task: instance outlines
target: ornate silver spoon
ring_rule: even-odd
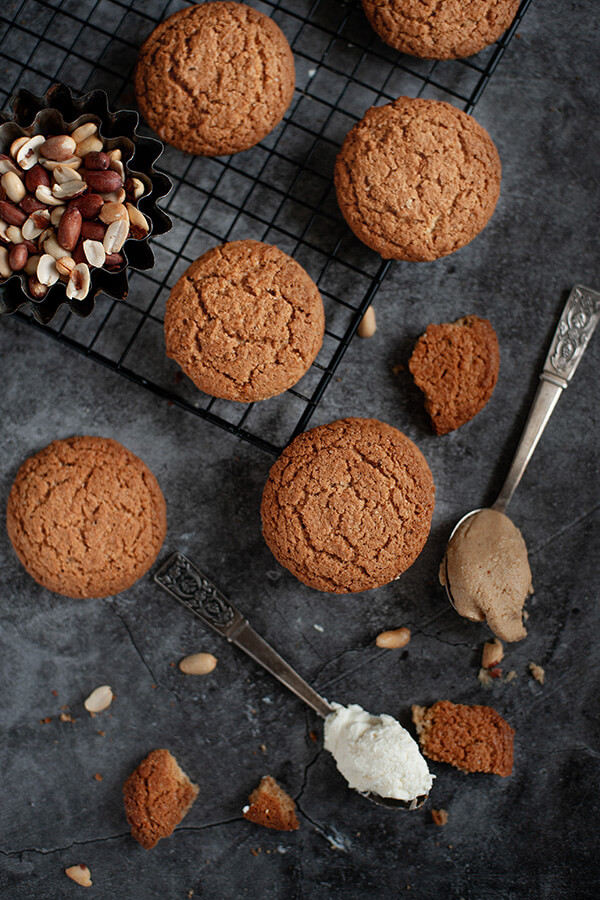
[[[600,293],[580,285],[575,285],[570,293],[553,337],[540,377],[540,382],[510,468],[499,494],[491,508],[501,513],[505,512],[560,396],[567,387],[576,370],[600,317]],[[465,521],[483,509],[479,508],[471,511],[461,518],[452,531],[448,544]],[[451,604],[455,606],[449,581],[446,555],[444,559],[446,592]]]
[[[324,718],[334,711],[333,707],[322,697],[251,627],[246,619],[206,576],[197,569],[183,554],[176,552],[163,564],[153,576],[156,583],[182,604],[205,624],[242,650],[300,698],[319,715]],[[373,792],[359,792],[363,796],[380,806],[390,809],[417,809],[427,799],[425,794],[409,801],[383,797]]]

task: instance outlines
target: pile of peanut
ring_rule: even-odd
[[[29,293],[34,300],[43,298],[51,285],[60,280],[66,283],[66,294],[69,299],[82,300],[90,290],[90,268],[103,267],[109,270],[119,269],[126,262],[121,251],[127,238],[142,239],[149,233],[148,221],[135,204],[145,192],[142,180],[127,175],[119,148],[106,152],[96,124],[90,122],[80,125],[71,134],[23,136],[13,141],[8,154],[0,154],[0,280],[22,271],[28,278]]]

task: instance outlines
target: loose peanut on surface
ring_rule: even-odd
[[[109,707],[114,697],[112,690],[109,685],[103,685],[96,688],[87,698],[84,702],[84,706],[87,711],[91,713],[97,713],[102,711]]]
[[[369,305],[358,327],[358,333],[361,338],[369,338],[373,336],[376,330],[376,324],[375,313],[373,307]]]
[[[211,653],[201,652],[186,657],[179,662],[179,668],[183,673],[191,675],[203,675],[208,674],[214,670],[217,664],[217,659]]]
[[[0,153],[0,279],[5,279],[18,272],[28,279],[27,286],[32,299],[41,299],[59,278],[65,282],[69,299],[84,299],[91,287],[90,269],[105,267],[111,271],[127,262],[121,251],[128,237],[139,240],[148,236],[150,224],[135,204],[145,194],[144,181],[127,174],[120,148],[106,149],[95,122],[85,122],[70,133],[50,135],[23,135],[13,141],[7,153]]]
[[[482,654],[482,667],[488,669],[496,667],[502,660],[504,655],[503,650],[503,646],[501,642],[497,637],[492,641],[484,643]]]
[[[87,887],[92,886],[91,873],[89,868],[83,864],[72,866],[65,869],[65,874],[72,880],[81,886]]]
[[[376,646],[387,649],[398,649],[407,645],[411,638],[411,632],[406,626],[401,628],[380,633],[376,639]]]

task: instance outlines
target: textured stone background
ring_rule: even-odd
[[[145,579],[124,594],[105,601],[70,601],[35,586],[17,562],[3,530],[0,536],[1,609],[0,894],[10,900],[71,897],[81,890],[64,877],[63,867],[82,861],[92,868],[91,897],[126,900],[197,897],[216,898],[415,897],[478,900],[597,897],[600,891],[597,819],[600,709],[598,699],[598,374],[600,335],[595,336],[567,394],[561,399],[510,509],[529,546],[536,593],[530,602],[529,638],[507,650],[505,669],[518,672],[516,681],[483,689],[476,677],[486,629],[457,618],[436,581],[436,570],[451,524],[468,509],[494,499],[517,441],[558,314],[573,282],[598,287],[598,4],[535,0],[477,109],[477,117],[497,141],[505,174],[497,213],[481,237],[453,257],[433,264],[395,265],[376,301],[378,330],[373,340],[353,342],[313,424],[349,414],[377,416],[403,429],[424,450],[437,482],[437,502],[430,541],[416,564],[396,583],[367,594],[335,598],[303,587],[275,563],[261,538],[258,509],[271,459],[11,319],[1,322],[0,493],[3,504],[20,462],[55,438],[81,432],[112,436],[143,457],[157,476],[169,503],[169,532],[163,555],[179,547],[208,571],[266,637],[327,697],[391,713],[407,725],[410,704],[444,699],[493,705],[516,729],[515,773],[506,780],[432,765],[437,777],[428,807],[413,813],[385,813],[346,789],[330,757],[320,750],[321,725],[297,700],[237,651],[206,630]],[[406,371],[393,375],[428,322],[453,319],[468,312],[490,317],[501,345],[501,375],[491,403],[474,421],[446,438],[433,437],[418,394]],[[174,836],[148,853],[130,839],[121,804],[121,782],[144,754],[159,746],[169,747],[200,787],[198,801]],[[246,796],[264,773],[271,773],[297,798],[302,829],[290,835],[263,830],[240,819]],[[220,658],[215,673],[204,679],[184,678],[171,663],[195,650],[209,650]],[[81,705],[91,688],[108,681],[118,695],[110,710],[92,720]],[[409,624],[414,638],[403,652],[379,651],[372,640],[381,629]],[[544,688],[526,673],[531,660],[547,668]],[[431,822],[430,806],[448,810],[449,824],[440,829]],[[64,704],[76,721],[58,720]]]

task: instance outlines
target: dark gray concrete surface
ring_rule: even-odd
[[[154,471],[168,500],[169,532],[162,555],[179,547],[208,571],[266,637],[327,697],[391,713],[408,726],[410,704],[442,699],[493,705],[516,730],[514,773],[508,779],[464,773],[433,763],[436,780],[428,806],[415,813],[387,813],[349,791],[321,746],[321,724],[289,693],[143,579],[126,593],[105,601],[74,601],[50,594],[35,584],[17,562],[3,528],[0,533],[0,722],[0,896],[12,900],[76,897],[83,890],[65,879],[64,867],[83,861],[93,870],[90,897],[125,900],[193,898],[449,897],[469,900],[591,898],[600,895],[600,859],[597,822],[599,769],[598,442],[598,374],[600,335],[595,336],[567,393],[562,397],[510,508],[527,541],[535,586],[526,641],[507,647],[504,671],[515,669],[518,678],[486,689],[476,680],[486,628],[463,621],[449,607],[435,574],[451,524],[468,509],[495,499],[526,415],[554,325],[573,282],[600,287],[598,252],[598,4],[535,0],[476,111],[500,147],[504,177],[501,201],[489,227],[474,243],[446,260],[422,265],[396,264],[376,299],[378,331],[370,341],[354,340],[315,417],[314,425],[348,414],[376,416],[399,427],[418,443],[435,473],[437,500],[430,540],[418,561],[399,581],[373,592],[337,598],[302,586],[273,560],[260,534],[259,502],[272,458],[105,370],[14,319],[0,322],[0,496],[3,505],[20,462],[57,437],[86,432],[113,437],[141,456]],[[432,436],[419,396],[406,370],[393,374],[427,324],[469,313],[489,316],[498,333],[501,350],[500,380],[489,406],[471,423],[444,439]],[[148,853],[129,837],[121,800],[121,782],[147,751],[168,746],[201,789],[197,802],[177,832]],[[247,795],[266,772],[278,779],[299,802],[301,829],[292,835],[264,830],[240,818]],[[207,678],[185,678],[172,663],[198,649],[215,653],[220,664]],[[380,651],[373,644],[378,631],[400,625],[412,627],[412,642],[402,652]],[[101,683],[111,683],[117,698],[109,710],[92,719],[82,707],[88,692]],[[430,807],[447,809],[449,824],[439,829],[431,821]],[[546,668],[543,688],[526,671],[531,660]],[[75,721],[59,721],[64,705]]]

